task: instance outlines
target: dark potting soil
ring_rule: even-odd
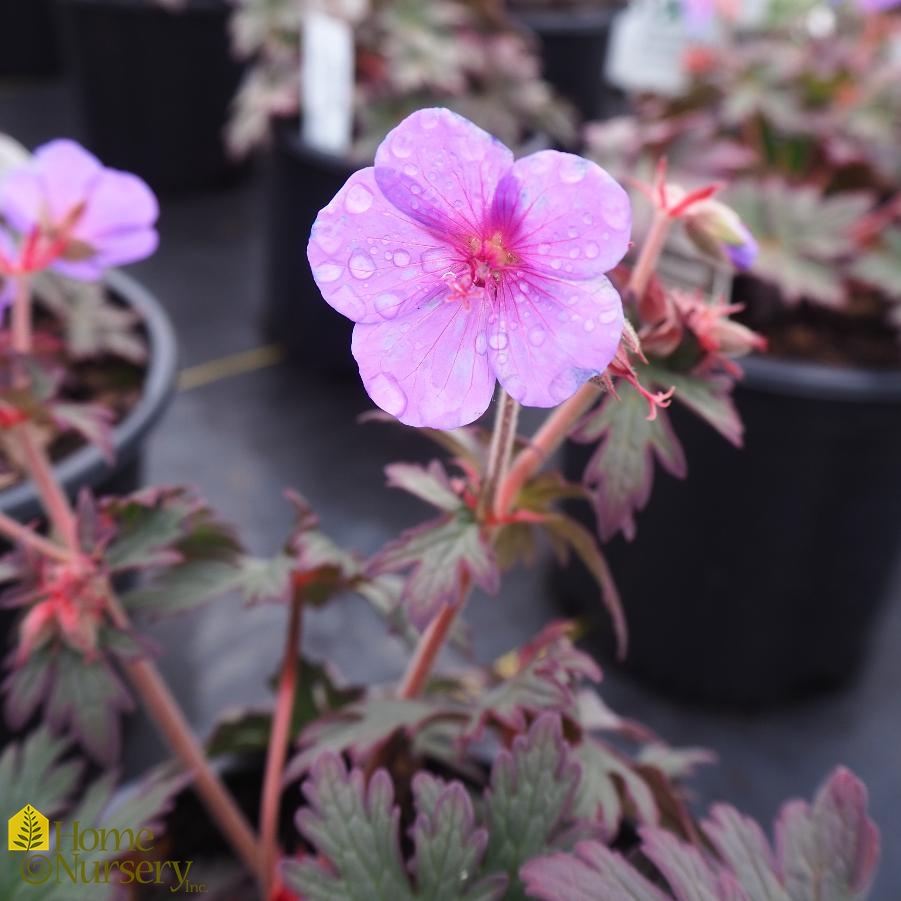
[[[56,399],[66,402],[98,404],[111,412],[110,428],[124,420],[140,400],[148,364],[135,362],[107,353],[88,359],[72,359],[60,354],[58,349],[63,343],[63,325],[58,319],[41,306],[40,298],[36,298],[35,348],[43,348],[54,357],[55,368],[60,367],[63,371]],[[47,441],[50,458],[55,462],[66,457],[86,444],[86,439],[79,433],[70,429],[63,430],[41,425]],[[0,491],[21,481],[21,474],[16,467],[11,466],[2,443],[0,443]],[[129,331],[129,337],[146,347],[146,338],[141,323],[137,321]]]
[[[901,369],[901,336],[886,319],[887,301],[870,292],[862,292],[854,297],[845,309],[836,310],[805,301],[789,306],[766,286],[746,278],[738,278],[735,283],[733,299],[746,306],[738,318],[768,339],[767,356],[838,366],[862,367],[873,369]]]

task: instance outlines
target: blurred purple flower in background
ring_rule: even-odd
[[[604,275],[620,261],[629,246],[632,213],[626,192],[600,167],[578,156],[545,150],[515,162],[509,149],[469,121],[445,109],[425,109],[412,114],[387,136],[376,153],[375,166],[356,172],[315,221],[307,254],[313,273],[327,303],[355,322],[352,349],[369,396],[383,409],[409,425],[453,428],[473,422],[488,408],[497,379],[513,398],[529,406],[550,407],[565,401],[588,379],[604,370],[618,347],[624,315],[618,294]]]
[[[35,271],[49,266],[69,277],[89,281],[100,279],[107,268],[137,261],[151,255],[157,247],[158,236],[154,226],[158,216],[157,200],[150,188],[137,176],[105,167],[90,153],[72,140],[55,140],[38,148],[30,162],[10,171],[0,185],[0,217],[19,237],[17,260],[7,259],[0,261],[0,267],[10,274]],[[5,256],[12,257],[15,251],[8,235],[0,248]]]

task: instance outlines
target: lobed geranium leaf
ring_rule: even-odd
[[[392,464],[386,467],[387,482],[390,487],[402,489],[431,505],[446,512],[452,512],[462,507],[464,503],[451,486],[450,480],[443,466],[437,461],[433,461],[426,467],[415,464],[401,463]]]
[[[744,427],[732,398],[733,379],[725,376],[702,376],[677,371],[651,364],[645,371],[650,382],[660,389],[675,388],[675,399],[705,421],[737,448],[743,444]]]
[[[165,570],[155,575],[151,584],[123,593],[121,597],[122,603],[131,613],[141,615],[149,620],[188,612],[237,587],[240,576],[240,569],[232,563],[212,560],[183,563]]]
[[[572,623],[558,621],[549,625],[534,639],[522,648],[508,653],[496,662],[490,673],[490,679],[474,699],[466,730],[468,736],[480,736],[485,724],[498,724],[506,729],[521,732],[525,730],[530,717],[546,711],[554,711],[576,721],[578,713],[575,689],[582,680],[600,681],[601,672],[593,658],[574,647],[570,635]]]
[[[601,535],[605,542],[621,531],[628,540],[634,538],[636,530],[635,514],[645,506],[651,494],[655,458],[672,475],[682,479],[687,471],[684,453],[672,429],[665,411],[659,410],[653,422],[647,419],[647,402],[630,386],[622,385],[619,399],[609,396],[583,419],[571,437],[582,443],[599,443],[583,474],[583,482],[592,494]]]
[[[114,457],[114,450],[112,440],[112,415],[109,409],[99,404],[60,402],[54,402],[49,407],[49,412],[58,427],[75,431],[88,442],[97,446],[110,463]]]
[[[838,767],[818,792],[811,806],[799,800],[785,805],[776,823],[776,847],[788,894],[793,901],[806,901],[812,897],[820,901],[851,901],[865,897],[872,881],[878,860],[880,847],[878,830],[867,814],[867,792],[862,782],[846,769]]]
[[[619,854],[596,841],[587,841],[578,843],[574,853],[562,853],[552,854],[529,861],[522,867],[521,876],[529,897],[549,901],[667,901],[667,896],[653,885]]]
[[[499,571],[495,553],[487,536],[468,510],[464,509],[456,513],[450,513],[407,531],[380,551],[370,565],[370,574],[375,575],[387,572],[409,571],[403,593],[403,598],[411,623],[423,629],[443,606],[459,602],[465,584],[470,580],[491,594],[499,587]]]
[[[865,898],[872,881],[879,852],[878,831],[866,812],[866,793],[860,781],[845,769],[834,771],[810,805],[796,800],[785,805],[777,822],[775,852],[757,824],[726,805],[716,805],[703,827],[707,840],[688,844],[661,828],[646,826],[639,829],[642,857],[632,862],[596,842],[581,843],[573,853],[557,853],[529,862],[521,869],[522,878],[534,898],[545,899],[573,898],[579,901],[611,901],[619,898],[641,901],[661,901],[672,898],[678,901],[858,901]],[[648,871],[651,864],[658,875],[655,885],[640,873]]]
[[[302,787],[308,804],[297,816],[298,828],[324,860],[289,861],[283,865],[283,877],[287,886],[309,901],[331,901],[336,898],[352,901],[412,901],[414,897],[401,856],[399,836],[399,811],[394,802],[394,791],[389,775],[383,770],[377,771],[366,786],[362,770],[348,772],[340,758],[326,753],[315,762],[310,778]]]
[[[63,829],[71,835],[71,823],[77,821],[80,829],[132,830],[133,835],[145,828],[151,828],[156,842],[161,838],[161,818],[169,807],[174,793],[186,783],[183,776],[174,777],[167,771],[156,771],[142,781],[141,785],[125,796],[114,796],[117,774],[111,771],[85,787],[80,797],[82,762],[71,758],[71,742],[59,737],[42,727],[17,744],[8,745],[0,758],[0,809],[16,812],[28,803],[50,819],[63,822]],[[21,877],[19,865],[22,861],[10,854],[13,864],[0,869],[0,897],[7,901],[86,901],[117,898],[114,867],[109,886],[90,882],[51,879],[42,884],[30,884]],[[78,864],[84,863],[86,872],[93,872],[94,863],[119,858],[121,854],[111,842],[105,850],[79,851]],[[42,873],[40,861],[35,861],[35,873]]]
[[[502,874],[487,877],[474,885],[472,875],[478,872],[487,845],[487,831],[483,828],[476,828],[472,801],[460,783],[447,784],[427,773],[419,773],[413,780],[413,792],[418,813],[411,832],[414,849],[412,869],[416,876],[417,897],[434,901],[471,901],[504,897],[507,880]]]
[[[851,275],[862,282],[878,289],[894,300],[901,300],[901,227],[894,227],[881,234],[881,246],[872,250],[860,250],[850,268]]]
[[[501,750],[493,766],[489,788],[485,797],[485,822],[490,835],[484,864],[486,872],[505,872],[510,880],[505,899],[526,898],[519,876],[520,867],[529,860],[552,849],[570,813],[580,777],[580,767],[563,740],[561,720],[557,714],[545,713],[538,718],[526,734],[516,737],[510,751]]]

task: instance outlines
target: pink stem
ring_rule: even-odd
[[[445,605],[430,623],[423,633],[411,659],[410,663],[397,691],[397,697],[407,700],[417,697],[421,692],[438,656],[446,641],[457,614],[463,607],[469,592],[469,578],[463,577],[459,600],[454,604]]]
[[[192,775],[198,792],[213,821],[251,872],[260,876],[259,848],[250,825],[210,766],[182,711],[153,663],[148,658],[140,658],[131,662],[124,662],[123,666],[151,718],[167,741],[172,751]],[[113,624],[120,630],[130,631],[132,627],[127,614],[114,593],[109,592],[108,607]]]
[[[187,721],[153,663],[146,658],[122,664],[150,715],[174,752],[193,775],[198,792],[226,837],[252,872],[259,873],[258,849],[252,830],[228,793],[209,765]],[[78,536],[77,519],[65,494],[58,482],[48,457],[27,423],[13,430],[21,445],[27,467],[41,497],[47,516],[69,551],[69,558],[80,558],[82,553]],[[20,278],[13,310],[13,346],[17,353],[28,355],[32,348],[30,285],[26,276]],[[115,625],[125,631],[131,631],[131,622],[111,590],[108,594],[109,612]]]
[[[302,617],[302,594],[297,590],[291,604],[284,654],[267,756],[260,813],[260,856],[261,884],[263,900],[270,898],[276,879],[276,870],[278,855],[278,821],[283,775],[290,738],[290,731],[295,700],[299,665],[299,651]]]
[[[604,390],[592,382],[587,382],[571,397],[549,415],[529,444],[519,454],[508,471],[499,488],[496,509],[497,515],[504,515],[510,510],[523,486],[540,468],[563,443],[575,424],[593,405]],[[645,293],[666,240],[673,220],[664,209],[657,209],[651,227],[627,286],[627,294],[639,298]]]
[[[2,533],[14,543],[27,546],[39,553],[62,563],[70,562],[73,558],[69,551],[44,537],[30,528],[21,524],[0,511],[0,533]]]

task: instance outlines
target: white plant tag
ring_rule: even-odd
[[[666,95],[678,95],[687,87],[687,80],[682,61],[690,41],[684,20],[677,6],[664,0],[636,0],[625,10],[617,15],[613,22],[607,59],[607,77],[610,82],[629,92],[649,91]]]
[[[351,146],[353,121],[353,98],[355,55],[353,28],[347,21],[317,8],[312,8],[305,14],[302,41],[301,87],[303,116],[302,136],[305,143],[318,151],[345,156]]]

